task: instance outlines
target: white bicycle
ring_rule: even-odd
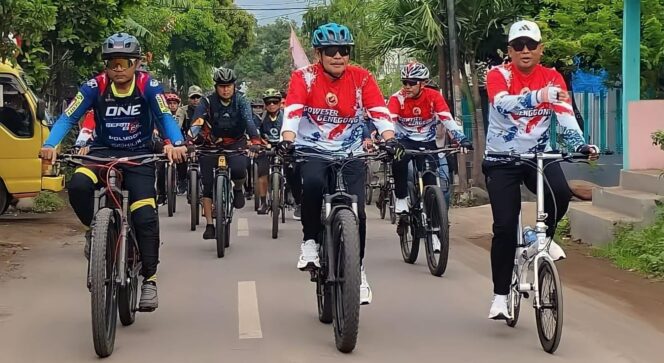
[[[517,246],[515,255],[514,266],[508,299],[508,311],[511,318],[507,320],[507,325],[514,328],[518,321],[520,309],[521,297],[529,298],[530,291],[534,293],[533,306],[535,310],[536,323],[540,342],[544,350],[549,353],[554,353],[558,347],[561,339],[563,323],[563,304],[562,287],[557,269],[549,251],[552,240],[546,236],[547,225],[544,223],[548,215],[545,211],[545,198],[544,187],[545,183],[550,187],[544,175],[545,166],[543,161],[552,160],[546,166],[565,161],[571,162],[575,159],[587,159],[588,155],[583,154],[553,153],[532,153],[488,152],[486,156],[497,158],[507,158],[526,163],[537,168],[537,182],[536,186],[537,202],[537,217],[534,229],[522,225],[521,214],[519,218]],[[536,234],[536,240],[530,244],[525,240],[524,234],[533,230]]]

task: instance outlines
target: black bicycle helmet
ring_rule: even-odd
[[[126,33],[118,33],[106,39],[102,46],[102,59],[107,60],[116,57],[123,57],[139,59],[141,56],[141,47],[139,42],[136,37],[133,36]]]
[[[231,84],[236,82],[237,78],[235,72],[229,68],[221,67],[215,69],[213,75],[213,79],[216,85]]]

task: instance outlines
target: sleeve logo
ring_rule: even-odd
[[[71,117],[73,113],[77,110],[79,106],[83,103],[84,97],[80,91],[79,91],[69,105],[65,111],[65,114],[69,117]]]
[[[160,84],[159,83],[156,79],[151,79],[150,82],[150,86],[152,87],[156,87]]]
[[[156,97],[156,101],[157,101],[159,108],[159,110],[163,113],[170,113],[170,111],[167,105],[167,103],[164,95],[162,94],[158,94]]]
[[[98,87],[98,83],[97,83],[96,79],[92,79],[86,82],[86,84],[91,88],[96,88]]]

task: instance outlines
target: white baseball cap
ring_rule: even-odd
[[[539,26],[534,22],[526,20],[522,20],[513,24],[510,29],[508,38],[508,42],[521,37],[527,37],[536,41],[539,42],[541,41],[541,32]]]

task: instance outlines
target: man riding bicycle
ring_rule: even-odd
[[[202,99],[194,114],[190,134],[196,144],[223,150],[235,151],[246,148],[247,142],[245,134],[249,134],[252,144],[251,151],[256,151],[260,141],[252,116],[249,102],[241,95],[236,92],[235,82],[237,78],[233,70],[222,67],[215,70],[213,76],[215,84],[215,92],[211,95]],[[212,205],[214,173],[217,163],[217,157],[213,155],[200,157],[201,178],[203,186],[202,201],[205,218],[207,223],[203,239],[216,239],[216,233],[212,215]],[[233,183],[234,207],[239,210],[245,206],[245,200],[242,190],[247,174],[247,166],[248,158],[244,155],[232,155],[227,158]]]
[[[421,63],[413,62],[402,67],[401,74],[403,89],[389,98],[388,107],[392,116],[396,122],[396,137],[405,149],[419,150],[417,149],[433,150],[437,149],[436,140],[436,132],[439,122],[443,125],[457,143],[465,150],[472,150],[472,144],[463,133],[462,127],[455,122],[444,99],[440,93],[426,86],[429,79],[430,73],[427,67]],[[407,213],[409,209],[407,198],[408,194],[407,179],[408,175],[408,167],[412,157],[406,156],[400,160],[393,163],[393,172],[395,184],[395,213]],[[436,185],[436,180],[433,175],[424,175],[425,185]],[[425,160],[424,156],[416,158],[418,165],[423,165]]]
[[[511,26],[508,41],[508,52],[512,62],[491,69],[487,75],[487,87],[490,103],[486,148],[488,152],[503,152],[526,153],[546,152],[551,150],[549,131],[552,117],[555,113],[564,142],[577,152],[589,154],[591,159],[597,159],[598,150],[597,146],[585,144],[584,137],[575,118],[562,75],[554,69],[540,65],[543,47],[540,29],[536,23],[529,21],[518,21]],[[489,319],[510,319],[507,306],[507,296],[509,292],[517,242],[518,219],[521,208],[521,197],[520,186],[523,182],[529,190],[535,192],[537,171],[524,163],[518,163],[512,160],[486,157],[482,165],[493,213],[493,237],[491,255],[494,295],[489,315]],[[553,192],[545,187],[547,237],[552,238],[555,232],[555,225],[566,213],[572,195],[559,163],[546,164],[544,173]],[[553,241],[548,252],[554,260],[564,258],[564,251]]]
[[[180,107],[176,114],[176,118],[181,128],[183,134],[187,135],[192,122],[192,118],[195,110],[198,105],[203,94],[201,88],[195,85],[191,85],[188,90],[188,104]],[[177,165],[178,191],[182,194],[186,194],[188,186],[187,180],[188,176],[187,169],[188,171],[188,166],[186,162]]]
[[[292,75],[286,103],[284,122],[281,133],[283,140],[279,146],[281,154],[289,153],[294,143],[297,149],[312,153],[345,156],[362,153],[363,109],[367,110],[371,119],[386,141],[388,150],[392,152],[398,151],[398,144],[394,138],[393,125],[381,93],[373,76],[365,69],[349,65],[350,51],[355,42],[347,26],[330,23],[319,27],[314,31],[312,43],[318,59],[317,63],[297,70]],[[321,160],[312,159],[300,165],[303,180],[302,221],[304,235],[297,267],[302,270],[320,267],[317,237],[323,226],[321,222],[322,197],[328,182],[328,164]],[[355,159],[343,170],[348,193],[358,196],[358,209],[361,259],[364,257],[366,233],[365,194],[364,188],[365,176],[365,163]],[[360,296],[362,304],[369,304],[373,298],[363,266]]]
[[[282,100],[281,93],[274,89],[267,89],[263,95],[263,101],[265,105],[265,114],[258,128],[260,136],[264,143],[276,146],[280,140],[280,134],[283,121],[283,113],[280,106]],[[261,155],[257,157],[255,162],[258,164],[258,189],[257,193],[260,199],[261,204],[257,213],[262,215],[267,214],[269,207],[267,202],[268,177],[270,166],[269,158],[265,155]]]
[[[54,125],[41,150],[41,157],[54,162],[58,154],[55,148],[87,110],[93,109],[95,114],[95,136],[92,147],[104,147],[103,150],[92,150],[89,155],[101,157],[125,157],[153,152],[152,137],[156,125],[163,130],[170,143],[163,148],[169,159],[179,162],[185,159],[186,149],[182,144],[184,139],[166,104],[161,85],[148,74],[137,70],[140,56],[140,45],[135,37],[124,33],[118,33],[108,38],[102,45],[102,55],[107,71],[84,83],[74,99]],[[123,185],[129,192],[130,210],[142,260],[142,271],[143,281],[139,308],[153,311],[158,305],[156,277],[160,239],[158,217],[155,198],[155,165],[143,165],[136,167],[123,168]],[[94,207],[93,202],[95,189],[100,186],[100,173],[97,169],[80,167],[76,170],[69,183],[69,195],[70,203],[81,222],[89,227],[93,219]],[[90,249],[90,237],[88,232],[85,251]]]

